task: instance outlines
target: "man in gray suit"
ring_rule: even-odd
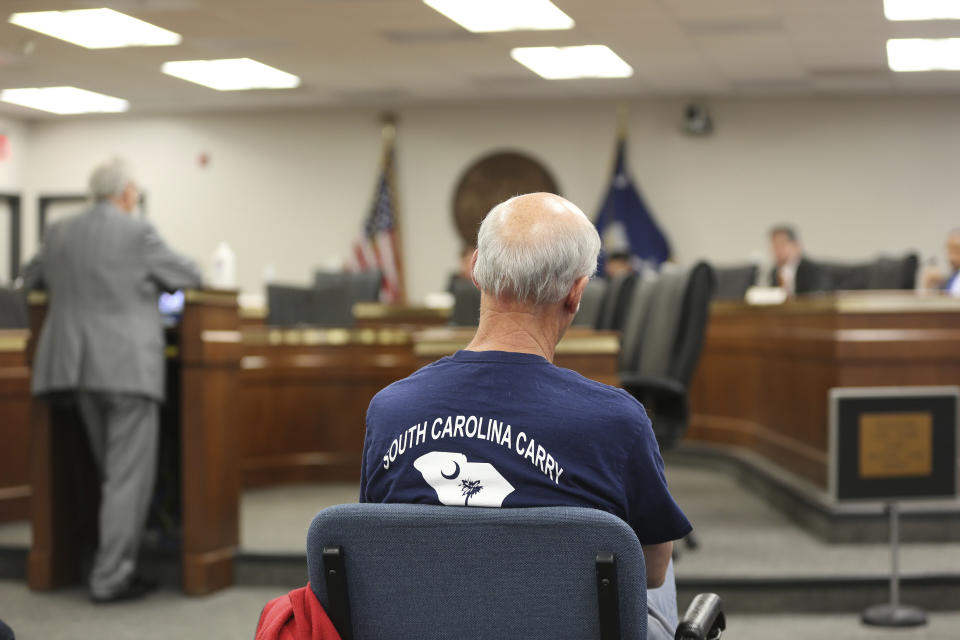
[[[159,404],[164,398],[164,335],[157,301],[160,291],[199,286],[201,278],[196,264],[168,248],[148,221],[129,215],[137,208],[138,190],[125,165],[117,159],[97,168],[90,178],[90,190],[95,202],[91,209],[52,225],[46,232],[42,248],[23,270],[23,289],[46,288],[49,300],[46,319],[40,334],[33,368],[32,391],[36,395],[67,391],[74,393],[101,479],[100,537],[89,581],[93,601],[105,602],[143,596],[153,586],[136,575],[136,557],[155,481],[159,423]]]

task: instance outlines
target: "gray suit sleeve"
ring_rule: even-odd
[[[194,261],[172,250],[166,245],[152,225],[146,224],[143,242],[144,255],[150,276],[157,281],[162,288],[168,291],[186,288],[197,288],[201,286],[201,272]]]

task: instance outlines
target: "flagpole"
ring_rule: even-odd
[[[616,119],[615,142],[608,175],[614,176],[615,172],[619,153],[620,144],[626,141],[628,135],[629,121],[629,110],[626,102],[618,102],[616,106]],[[593,224],[598,224],[599,219],[596,219]]]
[[[617,103],[617,121],[616,138],[617,142],[623,141],[627,138],[629,125],[629,110],[627,104],[623,102]]]
[[[396,258],[398,281],[399,285],[398,300],[400,304],[406,304],[406,295],[402,229],[400,211],[398,202],[395,173],[395,142],[397,134],[397,115],[392,112],[385,112],[380,115],[382,141],[383,145],[381,157],[381,170],[386,173],[393,204],[393,219],[396,253]]]

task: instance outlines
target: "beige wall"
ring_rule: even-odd
[[[940,256],[945,229],[960,225],[960,180],[956,178],[960,143],[960,99],[930,98],[833,98],[713,100],[710,104],[717,131],[711,138],[689,138],[678,131],[682,100],[642,100],[630,104],[631,169],[682,263],[703,257],[725,264],[766,255],[765,230],[778,221],[796,222],[811,255],[855,259],[881,252],[917,251]],[[314,267],[345,259],[371,201],[380,147],[377,113],[371,110],[322,110],[209,116],[96,118],[38,122],[30,126],[22,185],[28,196],[24,235],[26,256],[35,249],[33,198],[39,192],[82,191],[90,166],[117,153],[129,158],[149,193],[149,214],[170,242],[205,263],[219,240],[226,239],[235,249],[241,286],[260,291],[264,269],[273,264],[278,281],[307,282]],[[455,267],[459,244],[450,213],[453,188],[466,165],[491,150],[516,149],[533,155],[550,167],[564,194],[593,216],[606,189],[613,147],[614,104],[600,101],[564,103],[519,102],[507,105],[412,107],[399,110],[398,171],[409,292],[413,301],[444,285],[447,272]],[[211,155],[209,167],[201,168],[196,160],[203,151]]]
[[[0,158],[0,193],[18,194],[22,187],[25,161],[27,128],[24,123],[0,117],[0,135],[6,135],[9,153],[6,157]],[[12,280],[15,275],[10,273],[10,221],[9,210],[5,204],[0,203],[0,286],[7,286]]]

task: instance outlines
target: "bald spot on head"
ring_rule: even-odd
[[[502,219],[499,236],[502,240],[511,244],[526,244],[547,238],[562,230],[573,229],[578,225],[593,225],[584,213],[575,205],[562,197],[549,193],[533,193],[514,197],[498,205]]]

